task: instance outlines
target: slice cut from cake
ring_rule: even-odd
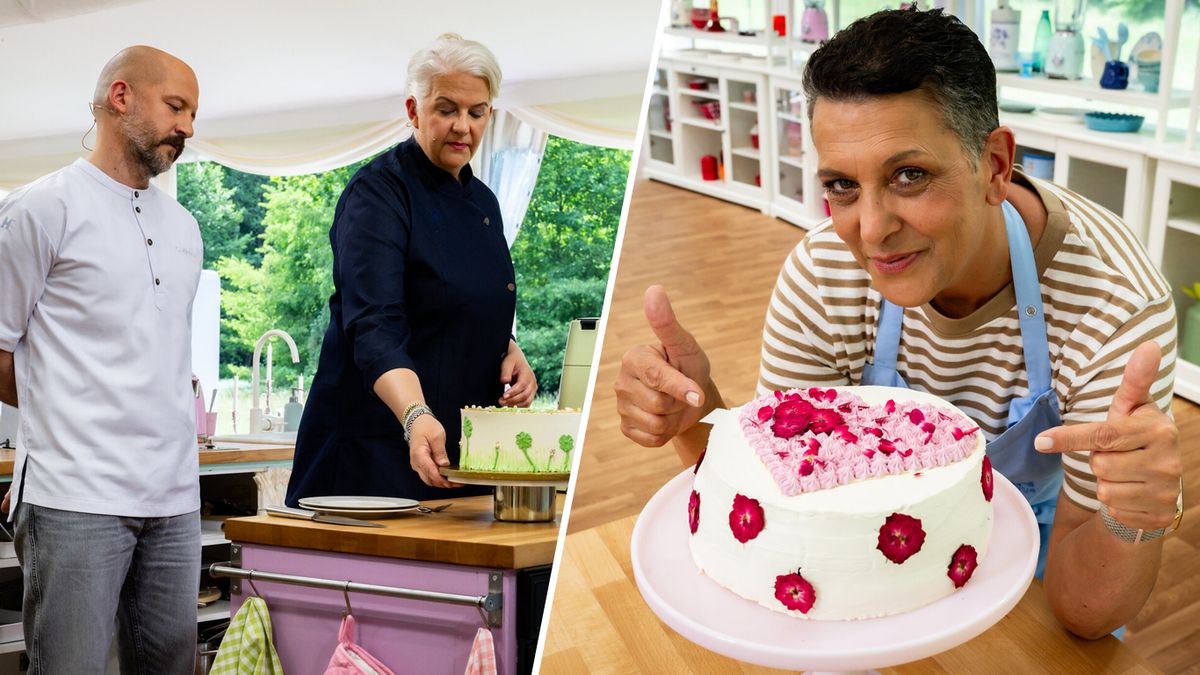
[[[697,466],[687,514],[692,556],[701,572],[735,593],[771,609],[804,618],[834,620],[872,618],[911,610],[946,596],[967,583],[987,552],[992,528],[992,473],[982,433],[964,414],[943,400],[917,391],[880,387],[792,390],[757,399],[736,410],[718,411],[705,420],[714,424],[706,451]]]
[[[532,410],[521,408],[469,407],[461,409],[462,429],[459,465],[460,470],[520,473],[570,472],[582,414],[576,409],[552,410]]]

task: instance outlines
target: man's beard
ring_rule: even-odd
[[[156,138],[154,130],[147,124],[130,114],[121,117],[121,128],[127,142],[128,151],[132,159],[144,170],[148,177],[156,176],[166,171],[183,152],[185,139],[178,135],[172,135],[160,139]],[[175,148],[175,155],[169,159],[158,152],[158,148],[164,144]]]

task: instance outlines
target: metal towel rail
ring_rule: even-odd
[[[247,569],[232,565],[233,561],[225,563],[214,563],[209,568],[209,574],[214,577],[228,577],[236,579],[267,581],[285,584],[367,594],[470,606],[476,607],[484,621],[491,628],[501,627],[501,610],[503,606],[502,575],[497,572],[489,572],[489,586],[487,595],[466,595],[343,581]]]

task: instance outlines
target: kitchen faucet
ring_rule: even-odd
[[[287,343],[290,348],[293,363],[300,362],[297,346],[289,334],[279,329],[272,329],[264,333],[257,341],[253,352],[252,371],[252,405],[249,422],[249,434],[255,434],[283,430],[283,417],[279,415],[271,415],[269,397],[271,389],[272,367],[272,350],[268,341],[273,337],[280,337]],[[259,374],[262,346],[268,344],[267,375],[267,390],[268,398],[266,415],[260,405]]]

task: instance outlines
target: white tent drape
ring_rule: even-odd
[[[547,133],[524,122],[518,117],[503,110],[496,110],[489,129],[476,156],[478,160],[477,176],[496,194],[502,212],[505,237],[511,249],[528,207],[537,178],[548,137]]]
[[[528,106],[509,107],[508,111],[514,116],[532,126],[559,137],[590,145],[629,150],[633,149],[640,113],[642,94],[620,96]]]
[[[407,138],[412,131],[407,119],[343,126],[207,140],[193,140],[187,144],[204,158],[244,172],[265,175],[288,176],[323,172],[344,166],[373,155]]]
[[[241,171],[265,175],[300,175],[331,170],[376,154],[409,137],[413,130],[406,119],[392,121],[211,140],[189,141],[189,146],[201,157]],[[503,216],[506,240],[511,248],[530,201],[548,136],[546,132],[529,124],[505,110],[497,110],[473,163],[479,178],[497,195]]]
[[[356,110],[370,109],[375,116],[350,122],[340,121],[336,109],[264,113],[261,118],[207,121],[199,136],[188,141],[188,152],[242,171],[265,175],[299,175],[332,170],[379,152],[407,138],[411,130],[402,112],[402,99],[397,98],[358,104]],[[497,101],[497,109],[535,129],[581,143],[629,150],[633,149],[640,112],[641,95],[604,95],[585,100],[545,101],[546,91],[538,91],[543,100],[535,104],[520,103],[533,97],[519,94]],[[0,190],[10,190],[64,166],[87,153],[80,147],[79,132],[60,136],[0,142]],[[627,87],[627,77],[613,78],[616,84],[600,82],[595,88],[602,92]],[[570,86],[556,82],[553,87],[546,85],[541,89],[565,92]]]

